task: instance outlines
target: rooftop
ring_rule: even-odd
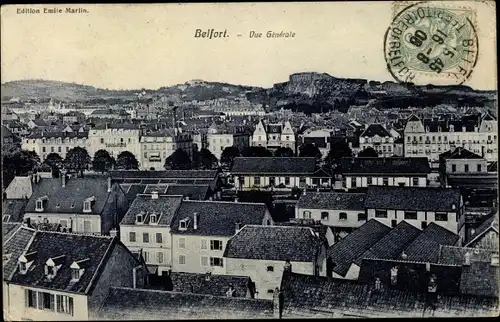
[[[312,209],[347,210],[364,210],[365,193],[352,193],[330,192],[309,192],[301,195],[296,205],[297,208]]]
[[[223,257],[234,258],[268,260],[304,262],[315,261],[315,257],[319,250],[321,240],[312,229],[308,227],[288,226],[246,226],[228,241]]]
[[[3,236],[3,254],[4,258],[3,263],[3,276],[5,280],[10,280],[10,278],[18,266],[18,259],[29,245],[35,233],[35,230],[18,224],[17,225],[7,224],[2,224]]]
[[[308,157],[263,157],[265,158],[257,157],[235,157],[231,172],[235,174],[268,173],[312,174],[315,172],[316,164],[316,159]]]
[[[459,236],[444,228],[432,222],[428,227],[421,232],[418,237],[413,240],[406,248],[404,252],[407,256],[407,260],[410,261],[422,262],[437,263],[439,259],[439,251],[440,245],[454,246],[457,243]]]
[[[30,197],[33,191],[30,177],[26,176],[27,177],[16,176],[11,182],[5,191],[8,199],[25,199]]]
[[[389,137],[391,136],[389,132],[385,129],[383,125],[379,124],[370,124],[361,135],[363,137],[373,137],[377,135],[377,136],[384,137]]]
[[[394,157],[387,158],[371,157],[361,157],[359,158],[342,158],[341,171],[344,174],[389,174],[395,176],[400,176],[406,174],[429,174],[431,171],[427,157],[420,158]]]
[[[241,276],[210,274],[211,275],[177,272],[172,272],[168,278],[172,285],[171,291],[177,292],[201,294],[219,296],[225,296],[231,285],[234,291],[232,296],[243,298],[247,297],[247,291],[249,286],[250,278],[245,276]]]
[[[159,179],[176,178],[195,179],[199,179],[203,178],[212,179],[216,177],[218,172],[217,170],[178,170],[156,171],[139,171],[135,170],[127,171],[113,170],[115,171],[109,171],[109,176],[113,179]]]
[[[143,215],[143,220],[142,224],[149,224],[151,214],[156,214],[157,218],[157,225],[169,226],[171,223],[174,216],[182,201],[182,196],[168,196],[162,195],[158,196],[158,199],[152,199],[152,195],[139,194],[131,204],[126,214],[120,223],[120,225],[134,225],[136,222],[136,215],[141,214]]]
[[[2,223],[11,222],[21,222],[23,219],[25,208],[29,200],[23,199],[7,199],[2,202]]]
[[[452,150],[443,153],[439,155],[440,158],[447,159],[484,159],[483,157],[468,150],[460,147],[456,148],[454,149],[456,150],[450,151]]]

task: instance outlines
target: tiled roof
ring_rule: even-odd
[[[320,238],[324,241],[326,246],[328,241],[326,236],[329,230],[333,232],[331,227],[326,225],[321,224],[321,222],[307,222],[307,220],[306,220],[301,219],[292,221],[284,222],[275,222],[274,225],[279,226],[297,226],[308,227],[312,229],[317,233],[318,233]]]
[[[7,199],[2,202],[2,222],[22,222],[25,209],[28,202],[28,199]]]
[[[385,129],[383,125],[379,124],[370,124],[361,135],[363,137],[372,137],[376,135],[380,136],[381,137],[389,137],[391,136],[389,132]]]
[[[25,275],[16,272],[11,279],[12,283],[52,289],[87,294],[87,290],[95,280],[94,277],[98,272],[103,263],[100,263],[108,257],[116,243],[118,238],[114,238],[92,235],[71,234],[42,231],[37,231],[34,238],[29,247],[26,253],[36,252],[36,258],[34,263]],[[51,280],[46,279],[44,272],[45,263],[50,258],[61,256],[65,256],[56,276]],[[79,261],[88,259],[85,265],[85,270],[79,281],[75,282],[71,282],[72,276],[71,266],[73,262]]]
[[[369,209],[383,209],[408,210],[419,211],[417,210],[454,212],[458,210],[460,206],[461,194],[460,190],[451,188],[417,187],[381,186],[369,186],[367,192],[365,207]]]
[[[223,257],[234,258],[249,259],[272,260],[284,261],[288,260],[293,261],[309,262],[314,261],[320,246],[320,240],[312,229],[308,227],[286,226],[246,226],[228,241]]]
[[[391,231],[391,228],[374,219],[372,219],[358,228],[341,240],[330,247],[327,251],[327,256],[332,259],[334,264],[333,271],[342,276],[345,276],[353,262],[357,259],[378,241]]]
[[[427,157],[419,158],[395,157],[386,158],[372,157],[361,157],[359,158],[342,158],[341,172],[344,174],[380,174],[396,176],[401,176],[407,174],[429,174],[431,171]]]
[[[7,256],[8,260],[3,262],[3,279],[9,279],[16,269],[18,265],[18,258],[22,255],[29,245],[35,233],[35,230],[27,227],[21,226],[16,226],[13,231],[11,231],[9,235],[6,235],[4,230],[3,251],[3,255]],[[3,224],[3,228],[6,226]]]
[[[456,150],[450,151],[452,150],[443,153],[439,155],[440,158],[447,159],[483,159],[483,157],[468,150],[460,147],[456,148],[454,149]]]
[[[235,157],[231,172],[235,174],[268,173],[285,174],[313,174],[316,166],[316,159],[307,157],[262,157],[264,158],[256,157]]]
[[[107,320],[152,320],[177,319],[234,319],[269,318],[273,318],[273,302],[268,300],[260,300],[221,296],[216,296],[188,293],[126,288],[117,288],[113,287],[105,300],[101,309],[98,315],[98,319]]]
[[[105,206],[109,196],[108,191],[108,185],[106,177],[87,175],[82,178],[71,178],[66,180],[66,186],[62,187],[62,178],[52,179],[48,179],[42,178],[39,183],[33,185],[33,193],[26,207],[26,212],[34,213],[37,199],[46,196],[49,198],[44,203],[44,211],[40,213],[83,213],[83,206],[86,199],[91,197],[95,197],[95,201],[91,203],[91,210],[90,214],[96,214],[100,215]]]
[[[5,242],[11,235],[15,233],[18,228],[22,226],[23,225],[19,222],[2,222],[2,234],[3,242]]]
[[[174,178],[188,178],[195,179],[204,178],[211,179],[216,177],[218,172],[217,170],[179,170],[157,171],[124,171],[117,170],[113,171],[109,171],[109,176],[113,179],[151,179]]]
[[[233,202],[211,201],[199,201],[183,200],[173,221],[171,227],[171,232],[177,234],[199,235],[206,236],[225,236],[229,237],[235,234],[236,230],[236,223],[239,222],[241,228],[245,225],[262,225],[265,216],[268,212],[266,205],[262,203],[247,203]],[[179,221],[186,218],[190,219],[186,230],[179,230]],[[198,214],[197,230],[193,228],[195,212]]]
[[[404,251],[407,256],[407,260],[410,261],[422,262],[437,263],[439,259],[439,249],[440,245],[446,245],[451,246],[455,245],[459,238],[459,236],[444,228],[432,222],[426,229],[422,231],[418,237],[409,244]]]
[[[11,182],[5,191],[8,199],[22,199],[29,198],[33,192],[32,185],[31,181],[29,177],[24,177],[16,176]]]
[[[136,220],[136,214],[143,213],[144,225],[149,223],[150,214],[155,213],[158,217],[158,224],[169,226],[171,223],[174,216],[182,201],[182,196],[171,196],[159,195],[158,199],[152,199],[152,195],[147,195],[139,194],[131,204],[126,214],[120,223],[120,225],[134,225]]]
[[[360,266],[362,258],[379,259],[395,259],[399,257],[403,250],[407,248],[409,244],[419,236],[421,230],[402,220],[399,224],[386,234],[358,258],[355,262]]]
[[[25,137],[28,139],[52,138],[88,138],[88,131],[79,132],[79,131],[68,132],[62,131],[36,131]]]
[[[150,184],[146,183],[142,184],[130,183],[121,183],[120,186],[124,192],[128,200],[134,200],[138,194],[150,194],[154,191],[156,191],[160,194],[167,195],[181,195],[188,198],[195,200],[205,200],[210,189],[209,184],[172,184],[168,183]]]
[[[209,189],[209,185],[169,185],[166,194],[169,195],[181,195],[185,197],[189,197],[189,199],[194,200],[202,200],[206,199]]]
[[[369,284],[362,285],[354,281],[336,279],[292,273],[285,273],[282,278],[281,289],[284,299],[283,318],[303,318],[307,317],[322,318],[355,317],[376,317],[380,318],[395,317],[425,317],[429,316],[442,317],[459,317],[468,316],[472,317],[493,316],[498,313],[498,299],[475,296],[450,296],[442,295],[438,297],[435,310],[426,305],[427,299],[426,294],[415,292],[411,290],[401,290],[384,287],[382,291],[376,292],[373,285]]]
[[[172,291],[176,292],[201,294],[219,296],[226,296],[226,293],[231,285],[232,285],[234,292],[233,297],[247,298],[247,292],[250,280],[250,278],[245,276],[219,275],[211,274],[207,280],[207,274],[199,274],[176,272],[171,272],[169,278],[172,284]]]
[[[301,195],[296,205],[296,208],[315,209],[340,210],[364,210],[365,193],[353,193],[331,192],[309,192]]]

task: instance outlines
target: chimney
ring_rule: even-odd
[[[285,263],[284,270],[286,272],[290,272],[291,274],[292,270],[292,266],[289,260],[288,259]]]
[[[237,197],[235,197],[234,201],[236,204],[239,200],[239,198]]]
[[[151,199],[157,199],[159,198],[159,194],[158,191],[152,191]]]
[[[241,224],[238,220],[236,223],[235,221],[235,233],[239,233],[238,232],[241,228]]]
[[[199,221],[199,213],[195,212],[193,218],[193,229],[196,230],[197,230]]]
[[[470,265],[470,260],[471,256],[470,252],[466,252],[464,258],[464,265]]]
[[[280,291],[278,287],[277,287],[274,292],[273,295],[273,317],[279,319],[283,318],[282,317],[283,301],[283,295]]]
[[[114,228],[110,230],[110,236],[112,237],[116,237],[117,235],[117,230]]]
[[[205,275],[205,281],[210,281],[211,279],[211,272],[206,272]]]
[[[107,191],[108,193],[111,192],[111,177],[108,177],[107,180]]]

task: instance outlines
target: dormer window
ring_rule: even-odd
[[[75,282],[79,281],[83,274],[84,274],[86,266],[90,263],[90,259],[87,258],[82,260],[76,261],[73,262],[70,267],[71,269],[71,275],[72,277],[71,282]]]
[[[48,197],[46,196],[42,196],[44,197],[39,198],[36,200],[36,204],[35,211],[40,212],[44,211],[44,201],[48,200]]]
[[[88,197],[85,201],[84,199],[83,210],[84,213],[88,213],[92,211],[92,204],[95,200],[95,197],[93,196],[89,198]]]
[[[189,221],[189,218],[185,218],[185,219],[180,220],[179,225],[179,230],[187,230]]]
[[[142,212],[136,215],[136,224],[142,224],[144,219],[144,215]]]
[[[80,278],[80,269],[72,269],[72,280],[79,280]]]
[[[150,224],[157,224],[157,215],[153,213],[153,214],[150,215]]]
[[[20,256],[18,260],[19,264],[19,270],[20,274],[26,274],[30,268],[33,264],[36,258],[37,254],[36,252],[30,252],[32,253],[27,253],[23,255]]]

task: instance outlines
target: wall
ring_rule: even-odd
[[[281,280],[283,273],[285,261],[248,259],[232,258],[225,258],[226,262],[226,274],[230,275],[245,276],[249,276],[255,284],[257,293],[255,296],[256,299],[273,299],[273,293],[268,293],[268,290],[273,290],[281,285]],[[314,275],[314,262],[292,262],[292,272],[301,274]],[[267,266],[272,266],[274,271],[270,272],[267,271]]]
[[[159,265],[158,273],[161,274],[162,271],[170,269],[172,264],[172,250],[171,241],[172,237],[170,233],[170,227],[166,226],[148,225],[120,225],[120,239],[123,244],[132,251],[137,251],[142,250],[149,253],[149,257],[146,263],[148,264]],[[136,232],[136,242],[129,242],[129,232]],[[164,260],[162,264],[157,261],[157,253],[162,252]],[[149,233],[149,243],[143,243],[143,233]],[[156,233],[162,233],[162,243],[156,243]]]
[[[413,186],[413,178],[418,178],[418,187],[427,187],[427,175],[415,175],[410,177],[388,176],[370,176],[372,179],[372,183],[369,185],[383,186],[383,179],[386,178],[388,179],[388,186],[399,186],[399,184],[403,184],[406,186]],[[356,180],[356,188],[363,187],[368,187],[368,176],[355,176],[345,175],[345,186],[349,189],[353,188],[352,180]]]
[[[238,175],[234,175],[234,180],[236,189],[251,190],[255,188],[268,187],[270,183],[270,176],[255,175],[255,176],[242,175],[242,176]],[[300,177],[294,176],[290,176],[288,177],[290,181],[288,185],[285,184],[285,177],[278,176],[274,176],[275,180],[275,187],[281,184],[285,185],[289,189],[296,187],[302,186],[300,183]],[[260,184],[258,185],[255,184],[255,177],[260,177]],[[241,185],[240,181],[240,177],[243,177],[243,188]]]
[[[133,287],[133,268],[139,266],[139,263],[125,247],[117,243],[114,247],[111,254],[101,275],[97,281],[94,289],[88,299],[89,318],[95,317],[102,305],[108,293],[111,286],[120,287]],[[137,288],[143,288],[144,284],[144,278],[137,278]]]
[[[319,209],[297,208],[296,211],[296,218],[304,218],[304,211],[310,211],[311,215],[310,219],[320,220],[322,224],[335,227],[344,227],[357,228],[365,223],[366,223],[366,219],[358,220],[358,214],[365,214],[365,210],[347,210]],[[321,220],[321,213],[325,211],[329,213],[328,220]],[[342,212],[347,213],[347,220],[340,220],[338,214]]]
[[[71,227],[74,233],[84,233],[84,220],[91,220],[91,229],[90,233],[101,234],[101,216],[93,214],[80,214],[58,213],[43,213],[45,212],[37,213],[26,213],[23,218],[30,218],[32,222],[35,221],[43,221],[46,217],[50,223],[55,223],[59,224],[61,219],[67,221],[67,227]],[[71,226],[71,221],[73,223]]]
[[[62,137],[58,138],[53,138],[51,139],[47,138],[27,139],[23,139],[22,144],[22,149],[30,151],[35,151],[39,155],[42,162],[44,161],[48,154],[53,152],[58,154],[64,159],[68,151],[76,147],[89,148],[89,143],[87,138],[76,138]],[[93,157],[93,154],[89,156]]]
[[[224,250],[230,237],[226,236],[203,236],[182,234],[172,234],[172,271],[175,272],[201,273],[205,273],[210,271],[214,274],[224,274],[226,269],[225,259],[223,259],[223,267],[210,267],[210,257],[214,257],[223,258]],[[210,240],[218,240],[223,242],[222,250],[210,250]],[[185,248],[179,248],[179,241],[181,238],[185,238]],[[179,264],[179,255],[185,255],[185,264]],[[201,257],[207,257],[207,266],[202,266]],[[202,240],[206,240],[207,245],[207,249],[201,249]]]
[[[95,129],[89,131],[89,147],[88,151],[91,157],[93,157],[96,151],[102,149],[107,150],[110,154],[116,158],[122,151],[130,151],[139,161],[140,159],[139,153],[141,152],[139,140],[140,132],[138,129]],[[102,138],[105,143],[100,143]]]
[[[88,320],[89,317],[87,296],[73,293],[44,289],[33,287],[28,287],[28,289],[49,293],[56,295],[65,295],[73,298],[74,313],[73,316],[63,313],[58,313],[57,310],[53,311],[45,310],[39,310],[35,308],[26,307],[25,291],[26,287],[19,285],[9,284],[8,291],[10,295],[10,301],[11,305],[8,311],[12,321],[19,321],[23,319],[30,319],[34,321],[50,321],[79,320]]]
[[[460,173],[465,173],[465,165],[469,165],[468,173],[474,174],[477,173],[487,173],[487,163],[486,159],[450,159],[446,161],[446,170],[447,174]],[[453,172],[453,164],[456,168],[457,171]],[[480,165],[481,167],[480,171],[476,171],[478,170],[477,166]]]

